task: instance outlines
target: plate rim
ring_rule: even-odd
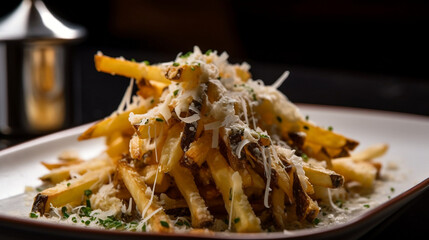
[[[167,237],[192,238],[219,239],[256,239],[260,238],[269,239],[283,239],[298,238],[336,236],[350,232],[357,229],[360,224],[364,224],[372,221],[367,221],[369,218],[375,221],[384,215],[372,228],[391,214],[395,212],[398,208],[429,189],[429,177],[426,178],[412,187],[374,208],[369,210],[345,223],[318,228],[305,229],[293,231],[290,235],[282,232],[268,233],[215,233],[211,234],[181,233],[172,233],[136,232],[112,230],[78,226],[39,221],[32,219],[0,214],[0,226],[8,226],[12,228],[38,231],[45,230],[55,230],[64,234],[73,233],[80,235],[84,234],[88,237],[92,236],[97,238],[102,236],[113,237],[158,237],[162,238]],[[305,113],[305,109],[311,109],[320,110],[327,109],[341,112],[354,113],[367,113],[381,115],[384,117],[400,117],[410,119],[429,121],[429,117],[421,115],[372,109],[337,106],[309,104],[305,103],[296,103],[300,110]],[[0,151],[0,158],[4,156],[39,144],[43,144],[57,139],[76,135],[96,122],[95,121],[32,139]]]

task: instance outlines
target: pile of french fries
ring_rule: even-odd
[[[318,126],[301,115],[296,107],[276,89],[253,80],[246,64],[234,65],[227,62],[225,53],[218,55],[216,51],[201,52],[196,46],[193,52],[179,55],[174,62],[150,65],[146,62],[139,62],[105,56],[101,53],[95,54],[95,66],[98,71],[134,79],[138,88],[136,93],[140,103],[132,104],[93,125],[78,138],[82,141],[100,137],[105,137],[106,149],[100,157],[85,161],[73,156],[64,158],[58,163],[43,163],[51,171],[40,178],[55,185],[42,191],[35,198],[31,212],[48,216],[56,208],[63,208],[63,214],[80,206],[92,207],[95,202],[87,193],[96,194],[102,186],[112,183],[116,191],[114,196],[140,220],[144,222],[144,228],[157,232],[172,232],[179,223],[178,219],[187,219],[191,230],[212,229],[213,225],[221,220],[224,224],[224,230],[239,232],[259,232],[271,229],[282,231],[297,223],[312,223],[319,213],[320,191],[343,188],[350,182],[357,183],[362,189],[371,190],[382,166],[372,160],[386,153],[387,144],[375,145],[359,153],[352,153],[358,142],[328,129]],[[114,217],[127,221],[124,211]]]

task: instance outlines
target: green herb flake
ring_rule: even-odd
[[[342,208],[343,206],[343,201],[341,199],[337,199],[335,203],[339,208]]]
[[[188,227],[191,227],[190,223],[187,221],[183,221],[184,225]]]
[[[148,66],[150,65],[150,62],[146,60],[142,62],[144,63],[144,64]]]
[[[333,127],[332,126],[328,126],[327,130],[328,128],[328,131],[333,131]]]
[[[238,217],[233,220],[236,225],[240,220],[240,218]]]
[[[85,225],[88,226],[90,224],[90,220],[86,220],[88,221],[85,221]]]
[[[307,162],[309,158],[308,158],[307,154],[303,153],[302,152],[301,157],[305,162]]]
[[[71,184],[72,183],[67,183],[67,187],[69,187]]]
[[[132,63],[133,62],[135,62],[137,61],[133,58],[131,58]]]
[[[72,222],[77,223],[77,221],[76,217],[72,217],[71,221],[72,219]]]
[[[306,115],[305,118],[306,121],[310,120],[309,119],[309,115]]]
[[[207,56],[209,56],[213,51],[210,49],[206,51],[205,54]]]
[[[395,188],[391,187],[390,190],[392,192],[396,191],[395,190]]]
[[[84,195],[88,197],[92,194],[92,190],[88,189],[84,191]]]
[[[369,208],[371,206],[369,204],[365,204],[363,205],[365,208]]]
[[[156,118],[155,120],[158,122],[162,122],[165,121],[161,118]]]
[[[39,192],[43,191],[43,189],[39,187],[38,188],[37,186],[36,191]]]
[[[276,118],[279,123],[282,123],[282,118],[279,116],[276,117]]]
[[[154,99],[151,99],[150,103],[153,104],[154,103]]]
[[[193,52],[189,51],[188,52],[180,56],[180,58],[188,58],[192,53]]]
[[[319,224],[321,220],[319,218],[315,218],[313,221],[314,226],[315,225],[318,225]]]
[[[164,228],[169,228],[169,226],[168,222],[164,221],[160,221],[161,226],[166,227]]]
[[[175,226],[183,226],[184,224],[182,220],[178,220],[175,224]]]
[[[176,62],[175,61],[172,65],[175,67],[181,66],[180,65],[180,64]]]
[[[91,208],[91,203],[89,199],[87,199],[86,202],[86,206],[89,208]]]
[[[176,89],[173,93],[174,97],[176,97],[178,95],[179,89]]]
[[[146,119],[145,124],[144,122],[145,125],[149,123],[149,119]]]
[[[309,130],[309,126],[305,125],[302,127],[306,130]]]
[[[146,224],[143,224],[142,229],[143,232],[146,232]]]
[[[253,97],[253,101],[257,101],[257,98],[255,93],[253,93],[252,96]]]
[[[191,70],[194,71],[195,71],[195,67],[193,66],[191,66]]]
[[[38,218],[38,214],[33,212],[31,212],[29,216],[32,218]]]
[[[63,206],[61,209],[62,213],[64,217],[64,218],[68,218],[69,216],[69,214],[67,212],[67,207]]]

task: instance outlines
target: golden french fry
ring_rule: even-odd
[[[112,135],[115,132],[119,132],[125,135],[132,135],[133,131],[132,125],[128,121],[129,114],[132,112],[136,114],[142,114],[147,111],[146,107],[142,106],[141,107],[118,114],[108,117],[94,124],[78,137],[78,140],[82,140]]]
[[[183,128],[183,124],[177,123],[168,130],[168,134],[164,143],[161,153],[160,162],[161,166],[161,170],[166,173],[170,171],[179,161],[183,156],[184,154],[180,144],[181,142],[181,136]]]
[[[287,218],[285,211],[285,194],[280,188],[274,187],[272,193],[272,203],[273,213],[274,219],[277,225],[282,229],[284,229]]]
[[[200,195],[199,191],[195,183],[193,175],[189,169],[178,164],[174,167],[173,167],[169,173],[172,175],[179,190],[186,201],[190,211],[192,220],[192,226],[197,228],[209,226],[213,221],[213,217],[208,210],[206,204],[204,200]]]
[[[139,63],[131,61],[126,60],[122,58],[114,58],[102,55],[103,54],[99,53],[94,56],[95,68],[96,66],[97,71],[109,73],[115,75],[119,75],[127,77],[136,79],[137,83],[143,80],[150,80],[159,82],[167,84],[170,84],[170,80],[167,79],[159,66],[150,66],[144,63]]]
[[[205,131],[203,135],[198,139],[195,141],[191,143],[189,148],[185,153],[188,158],[189,158],[199,166],[201,166],[206,160],[209,151],[211,147],[212,136],[211,132]]]
[[[114,157],[122,156],[123,154],[127,154],[129,151],[129,146],[130,138],[122,135],[118,135],[116,138],[111,140],[107,147],[106,152],[109,156],[113,158]]]
[[[320,166],[317,166],[313,164],[304,163],[303,166],[304,172],[305,170],[305,174],[309,179],[310,183],[317,186],[321,186],[331,188],[337,188],[342,186],[344,182],[344,177],[341,175],[333,171]]]
[[[153,230],[157,232],[171,232],[173,227],[169,217],[165,213],[158,201],[157,197],[153,195],[151,196],[145,195],[148,188],[141,175],[125,161],[121,160],[118,164],[118,171],[126,187],[131,194],[139,210],[143,214],[142,218],[144,218],[153,214],[154,214],[148,221]]]
[[[164,192],[170,187],[171,183],[171,177],[159,170],[158,164],[153,164],[145,167],[141,173],[144,178],[145,183],[150,186],[151,186],[155,183],[155,179],[156,177],[155,192],[156,193],[160,193]]]
[[[91,171],[100,169],[114,165],[111,159],[106,155],[102,155],[96,158],[74,165],[61,167],[53,170],[39,178],[43,181],[48,181],[52,183],[59,183],[70,178],[70,173],[76,173],[81,175],[87,172],[87,171]]]
[[[337,158],[332,161],[333,166],[332,170],[344,176],[345,181],[356,181],[360,183],[364,188],[372,188],[372,187],[377,175],[377,168],[372,164],[365,161],[354,161],[350,158]]]
[[[224,158],[217,149],[211,149],[207,161],[214,180],[217,187],[221,193],[224,201],[226,210],[230,216],[231,224],[233,224],[237,232],[261,232],[260,220],[256,216],[246,196],[243,191],[241,178],[238,173],[233,171]]]
[[[82,202],[85,190],[90,190],[95,191],[102,185],[108,182],[110,176],[114,171],[114,166],[106,166],[102,168],[94,171],[89,171],[87,172],[79,178],[72,179],[67,182],[63,182],[52,187],[44,190],[37,195],[34,201],[32,209],[33,212],[39,212],[42,214],[49,211],[51,205],[54,207],[60,207],[70,203],[73,206],[79,205]]]
[[[387,144],[381,143],[380,144],[376,144],[369,147],[360,152],[356,153],[353,153],[351,156],[352,159],[356,161],[369,161],[375,158],[381,157],[383,155],[387,152],[389,146]]]

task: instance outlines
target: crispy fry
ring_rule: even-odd
[[[102,168],[94,171],[89,171],[87,172],[79,178],[73,179],[67,182],[64,182],[53,187],[44,190],[37,195],[34,201],[32,209],[33,212],[39,212],[42,214],[49,211],[51,205],[54,207],[60,207],[70,203],[73,206],[77,206],[82,202],[85,190],[89,189],[95,191],[102,185],[109,181],[109,177],[114,171],[114,166],[106,166]]]
[[[344,182],[344,177],[331,170],[312,164],[304,163],[303,166],[304,172],[305,170],[305,174],[309,179],[310,183],[315,185],[317,186],[321,186],[331,188],[337,188],[342,186]]]
[[[150,186],[153,186],[156,177],[155,192],[155,193],[159,193],[166,192],[167,190],[171,185],[171,177],[159,170],[158,164],[153,164],[151,165],[147,165],[143,170],[141,173],[144,178],[145,183]]]
[[[126,161],[122,160],[118,164],[118,171],[125,185],[131,194],[139,210],[143,215],[143,218],[154,214],[148,221],[153,230],[160,232],[171,232],[172,228],[166,226],[173,226],[169,218],[165,213],[160,205],[156,196],[145,195],[148,188],[142,177],[135,169],[128,165]],[[165,221],[165,224],[160,223]]]
[[[179,161],[183,156],[184,154],[182,149],[180,145],[181,141],[181,133],[183,129],[183,125],[179,123],[177,123],[169,129],[168,134],[163,147],[162,149],[160,161],[161,166],[161,170],[166,173],[170,171]]]
[[[257,232],[261,231],[260,222],[259,218],[257,218],[242,190],[242,182],[239,174],[234,175],[234,171],[228,165],[226,161],[217,149],[211,149],[207,161],[214,180],[218,189],[222,194],[226,209],[230,216],[230,219],[234,222],[234,226],[237,232]],[[233,175],[235,176],[233,180]]]
[[[208,210],[206,204],[204,200],[200,195],[199,191],[195,183],[193,175],[189,169],[178,164],[171,169],[170,173],[173,177],[179,190],[186,201],[191,213],[192,222],[192,226],[197,228],[209,226],[213,221],[213,217]]]
[[[131,125],[128,120],[130,112],[134,113],[139,114],[145,113],[147,111],[146,107],[142,106],[141,107],[108,117],[96,123],[89,128],[83,133],[79,136],[78,140],[83,140],[100,137],[105,136],[109,136],[115,132],[120,132],[124,134],[132,135],[133,129]]]
[[[88,161],[83,162],[79,164],[57,168],[39,178],[43,181],[48,181],[54,183],[59,183],[70,178],[70,173],[84,174],[88,171],[101,169],[107,167],[114,165],[111,159],[105,155],[100,156]]]
[[[287,218],[285,211],[285,193],[280,189],[276,187],[274,187],[272,193],[273,214],[276,224],[282,229],[284,229]]]
[[[206,131],[203,134],[200,138],[193,142],[191,144],[188,150],[185,154],[189,158],[199,166],[201,166],[206,160],[208,154],[211,147],[212,136],[211,132]]]
[[[95,68],[99,71],[109,73],[115,75],[119,75],[136,79],[138,83],[143,80],[150,80],[159,82],[169,84],[170,82],[165,76],[162,72],[161,68],[157,66],[150,66],[143,63],[139,63],[131,61],[128,61],[122,58],[114,58],[105,56],[99,53],[94,56]]]

